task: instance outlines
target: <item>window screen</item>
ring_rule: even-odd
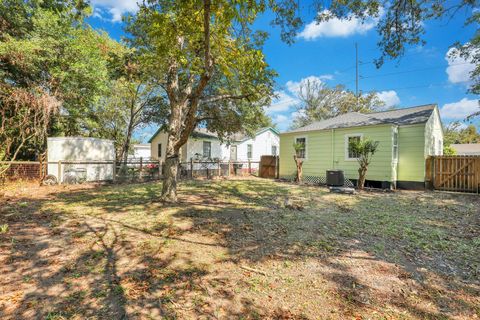
[[[306,156],[306,138],[296,138],[296,143],[299,147],[300,146],[296,151],[296,154],[298,158],[305,158]]]
[[[203,144],[203,157],[206,158],[211,158],[211,142],[209,141],[204,141]]]

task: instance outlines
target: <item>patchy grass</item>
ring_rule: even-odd
[[[246,319],[471,319],[480,317],[480,200],[478,196],[425,192],[367,193],[348,195],[331,194],[324,188],[294,185],[259,179],[240,180],[181,182],[178,205],[164,205],[157,200],[161,185],[154,183],[108,186],[19,187],[4,192],[0,202],[0,225],[7,226],[0,234],[0,314],[2,319],[44,318],[49,319],[78,319],[82,318],[117,319],[124,317],[136,319],[195,319],[199,318]]]

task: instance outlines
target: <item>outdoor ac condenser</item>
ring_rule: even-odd
[[[328,170],[326,171],[327,185],[330,186],[343,186],[344,184],[344,174],[343,170]]]

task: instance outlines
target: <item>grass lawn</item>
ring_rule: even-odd
[[[261,179],[182,182],[179,188],[179,203],[171,207],[156,201],[162,186],[158,183],[106,186],[17,187],[4,190],[0,203],[0,319],[13,319],[252,319],[480,319],[480,196],[426,192],[364,193],[357,195],[330,194],[326,188],[301,186]]]

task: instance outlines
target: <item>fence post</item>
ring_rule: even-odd
[[[112,179],[114,183],[116,180],[116,160],[113,160],[112,163],[113,163],[113,167],[112,172],[113,175]]]
[[[433,170],[433,165],[434,157],[430,156],[428,156],[426,160],[426,166],[425,170],[426,174],[425,180],[426,188],[428,189],[432,189],[434,184],[433,180],[434,178],[432,170]]]
[[[143,177],[143,157],[140,157],[140,166],[139,175],[139,179],[142,179]]]
[[[251,161],[252,160],[248,159],[248,172],[250,176],[251,174]]]
[[[218,175],[220,178],[221,174],[221,163],[220,159],[217,160],[218,168]]]
[[[190,158],[190,172],[191,174],[190,175],[192,180],[194,178],[193,167],[193,158]]]
[[[159,161],[158,168],[159,173],[158,171],[159,176],[159,180],[162,176],[162,165],[163,167],[162,162],[162,160],[160,159],[159,158],[158,163]]]
[[[58,168],[57,169],[58,173],[57,171],[58,184],[61,184],[62,182],[62,172],[61,168],[62,162],[60,161],[58,161],[58,166],[57,164]]]
[[[476,188],[477,194],[480,193],[480,158],[477,158],[476,161],[474,169],[476,173]]]
[[[276,156],[276,163],[275,174],[275,178],[278,179],[279,179],[279,158],[280,160],[279,156]]]
[[[229,160],[228,165],[228,175],[230,178],[232,168],[232,164],[231,160]]]

